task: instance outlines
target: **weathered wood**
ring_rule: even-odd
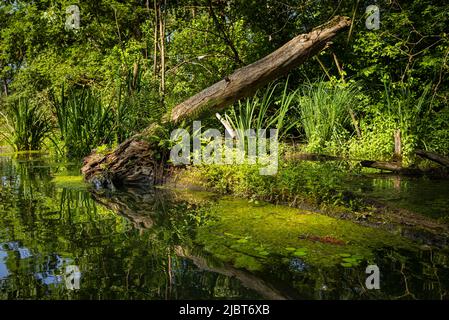
[[[411,175],[424,174],[424,171],[421,170],[416,168],[404,168],[400,163],[394,162],[389,162],[375,161],[365,160],[360,162],[363,168],[364,167],[390,171],[398,174]]]
[[[399,171],[404,168],[398,163],[389,162],[375,161],[363,160],[365,161],[361,161],[361,165],[364,167],[367,167],[379,169],[383,170],[394,171],[394,172]]]
[[[230,105],[242,98],[250,96],[259,88],[285,74],[319,52],[326,47],[331,39],[350,25],[350,18],[337,16],[325,24],[316,28],[310,32],[296,37],[280,48],[269,55],[245,67],[239,69],[229,76],[190,98],[173,108],[171,114],[164,118],[164,122],[171,122],[175,123],[183,119],[198,117],[209,113],[213,113]],[[153,124],[141,133],[125,141],[114,150],[106,155],[101,155],[94,153],[84,159],[82,171],[86,181],[94,183],[98,187],[113,188],[118,185],[150,185],[155,183],[161,173],[161,166],[165,159],[154,160],[154,155],[159,151],[158,146],[150,143],[148,137],[157,135],[157,131],[160,126]]]
[[[402,130],[398,129],[394,132],[394,159],[397,160],[401,160],[402,158],[402,146],[401,131]]]
[[[427,159],[435,162],[447,168],[449,168],[449,157],[446,157],[438,154],[434,152],[427,151],[421,150],[417,150],[416,153],[417,155]]]
[[[149,142],[133,137],[120,144],[117,148],[110,153],[103,155],[99,154],[94,151],[92,154],[85,158],[81,172],[84,176],[85,180],[91,182],[97,189],[102,188],[114,189],[116,187],[124,185],[132,186],[135,185],[154,185],[162,175],[161,172],[163,168],[161,163],[155,160],[155,150]]]
[[[345,17],[337,16],[327,23],[317,28],[306,34],[299,35],[269,55],[249,65],[237,70],[231,75],[200,92],[173,108],[170,118],[171,121],[176,122],[194,116],[199,116],[204,113],[211,113],[216,112],[232,104],[239,99],[253,95],[256,90],[281,76],[286,74],[309,58],[315,55],[323,49],[332,38],[336,36],[339,32],[349,27],[351,23],[349,18]]]

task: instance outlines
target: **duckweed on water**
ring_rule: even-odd
[[[55,185],[55,186],[59,188],[78,189],[86,189],[89,185],[84,181],[82,176],[63,176],[58,175],[53,178],[52,181]]]
[[[399,249],[416,250],[415,245],[400,236],[378,229],[359,225],[349,221],[340,220],[323,215],[299,209],[262,203],[257,205],[246,200],[238,200],[225,197],[218,202],[211,210],[211,221],[199,228],[196,241],[216,257],[237,267],[254,271],[263,269],[264,265],[277,258],[289,261],[294,258],[299,258],[307,264],[318,267],[330,267],[338,265],[345,267],[355,267],[364,261],[369,262],[373,259],[374,250],[392,247]]]

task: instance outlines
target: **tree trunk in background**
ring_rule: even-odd
[[[394,159],[398,161],[402,160],[402,144],[401,135],[401,131],[402,130],[398,129],[394,132]]]
[[[328,22],[314,29],[310,32],[296,37],[269,55],[249,65],[239,69],[229,76],[202,91],[173,108],[171,114],[167,115],[166,122],[176,123],[184,119],[192,119],[216,112],[232,104],[240,99],[253,95],[259,88],[284,75],[318,53],[340,32],[350,26],[351,22],[349,18],[337,16]],[[157,145],[148,142],[148,137],[157,135],[158,125],[154,124],[139,134],[125,141],[109,154],[101,155],[94,153],[84,159],[84,164],[82,172],[86,180],[93,183],[98,187],[113,187],[119,185],[141,185],[152,184],[156,182],[162,171],[160,170],[163,160],[156,161],[154,155],[159,151]]]
[[[161,9],[161,5],[159,5],[158,10],[159,21],[159,25],[160,53],[160,62],[161,78],[160,87],[161,95],[164,96],[165,92],[165,67],[166,69],[165,60],[165,40],[166,42],[165,35],[165,23],[164,16]]]
[[[3,87],[4,95],[7,96],[8,96],[8,87],[7,80],[5,79],[3,79]]]
[[[158,17],[158,4],[157,0],[154,0],[154,10],[155,18],[154,22],[155,24],[154,31],[153,50],[154,48],[153,55],[153,72],[155,79],[157,76],[157,57],[158,37],[158,24],[159,26]]]

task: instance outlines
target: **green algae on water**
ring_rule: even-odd
[[[66,176],[58,175],[53,178],[52,181],[55,185],[55,186],[59,188],[80,189],[86,189],[89,185],[84,181],[82,176]]]
[[[380,229],[359,225],[353,222],[334,218],[304,210],[283,206],[262,203],[256,205],[246,200],[237,200],[229,197],[225,197],[212,207],[210,214],[212,218],[208,223],[198,229],[196,241],[216,257],[239,268],[243,268],[253,271],[262,270],[264,265],[277,258],[285,259],[298,258],[310,265],[317,267],[331,267],[335,266],[356,267],[364,261],[374,263],[374,250],[393,247],[397,249],[415,250],[416,246],[410,241],[402,237]]]

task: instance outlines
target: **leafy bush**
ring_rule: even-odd
[[[426,145],[426,139],[425,134],[431,124],[430,117],[432,113],[432,101],[430,97],[430,86],[425,86],[423,90],[413,92],[403,84],[395,85],[391,83],[385,83],[385,90],[382,100],[376,104],[370,106],[367,111],[367,114],[361,122],[361,129],[362,137],[359,139],[354,137],[349,143],[349,152],[351,157],[360,159],[381,160],[391,160],[394,152],[394,132],[399,129],[401,133],[402,155],[403,165],[409,165],[413,163],[415,150]]]
[[[348,143],[349,147],[349,154],[352,159],[367,160],[372,160],[387,161],[391,159],[394,151],[394,142],[393,137],[396,127],[395,121],[382,115],[379,115],[368,120],[364,119],[360,122],[360,126],[362,137],[360,138],[354,136]]]
[[[328,205],[349,207],[354,210],[359,210],[363,205],[363,201],[345,189],[345,180],[348,176],[349,171],[345,163],[328,162],[324,163],[300,161],[281,162],[278,174],[274,176],[261,176],[257,165],[205,165],[198,168],[200,179],[204,180],[207,187],[221,193],[227,193],[248,198],[266,200],[272,202],[284,202],[294,206],[300,203],[305,202],[314,205]]]
[[[449,109],[447,108],[437,112],[430,115],[428,122],[428,126],[423,136],[423,144],[425,149],[428,150],[447,155],[449,154]]]

